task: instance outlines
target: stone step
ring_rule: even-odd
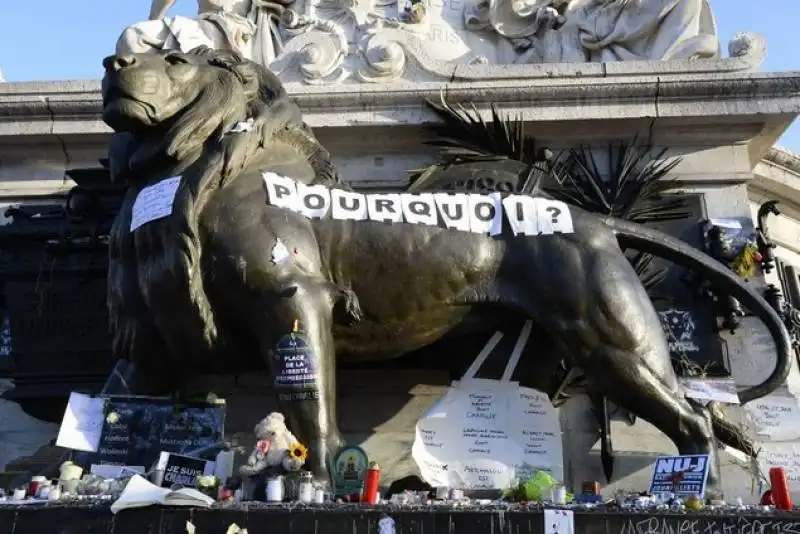
[[[17,487],[25,483],[33,476],[39,474],[44,470],[51,466],[55,465],[65,456],[66,450],[51,443],[41,447],[32,455],[18,458],[7,464],[4,471],[0,473],[0,487],[7,490],[14,487]]]

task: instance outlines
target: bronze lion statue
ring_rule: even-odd
[[[505,227],[495,235],[449,229],[441,225],[309,217],[275,203],[268,193],[264,173],[292,178],[296,183],[345,191],[329,159],[274,74],[229,52],[197,49],[188,54],[173,51],[106,57],[103,85],[103,120],[115,130],[109,153],[113,179],[127,183],[128,193],[111,235],[108,301],[116,356],[125,362],[107,382],[108,390],[128,389],[140,394],[162,394],[180,389],[182,381],[198,373],[238,373],[263,369],[272,373],[288,426],[311,449],[308,467],[320,481],[328,478],[331,455],[343,444],[337,423],[336,382],[337,354],[366,359],[388,359],[466,331],[492,333],[509,320],[531,319],[551,340],[559,355],[525,353],[543,368],[564,357],[587,375],[590,388],[661,429],[684,454],[715,453],[715,438],[742,448],[718,413],[686,399],[671,365],[667,344],[654,307],[621,248],[652,253],[697,271],[719,289],[734,296],[766,324],[777,346],[777,364],[767,382],[741,391],[743,403],[765,395],[786,380],[792,345],[781,320],[760,295],[724,266],[682,242],[654,229],[572,208],[572,233],[520,236]],[[284,352],[307,359],[300,376],[294,376]]]

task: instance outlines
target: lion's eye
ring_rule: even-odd
[[[181,64],[185,64],[187,63],[186,59],[179,55],[175,54],[168,54],[165,59],[165,61],[169,64],[174,65]]]

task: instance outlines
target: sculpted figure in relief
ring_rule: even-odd
[[[280,18],[284,11],[294,0],[198,0],[198,15],[194,17],[175,16],[164,17],[176,0],[152,0],[149,20],[137,23],[125,29],[117,42],[116,53],[120,55],[134,53],[143,53],[155,50],[174,49],[186,52],[198,46],[207,46],[211,48],[234,51],[247,58],[262,64],[267,64],[279,55],[282,44],[279,26]]]
[[[560,62],[602,62],[632,60],[659,60],[719,57],[719,47],[714,20],[707,0],[478,0],[465,10],[465,27],[472,30],[491,30],[510,41],[519,55],[515,62],[521,63]]]

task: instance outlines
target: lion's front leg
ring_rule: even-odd
[[[302,443],[309,448],[309,456],[304,468],[311,471],[319,482],[329,482],[331,458],[343,444],[337,421],[336,363],[332,330],[332,315],[333,299],[323,284],[318,284],[312,280],[290,285],[278,300],[269,320],[280,329],[277,344],[273,335],[264,351],[270,367],[276,390],[279,408],[285,416],[288,427]]]

